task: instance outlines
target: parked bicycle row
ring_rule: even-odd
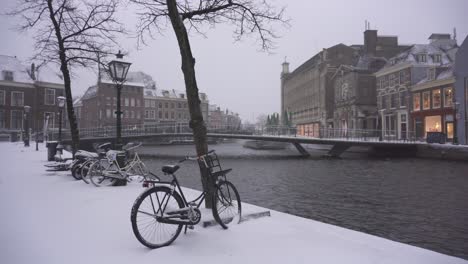
[[[138,241],[149,248],[157,248],[170,245],[179,235],[185,226],[185,234],[188,229],[192,229],[201,221],[201,212],[199,208],[208,197],[208,193],[204,190],[196,199],[189,201],[185,196],[175,173],[180,168],[180,164],[188,160],[197,161],[201,170],[207,172],[208,181],[214,185],[211,197],[212,212],[214,219],[223,229],[227,229],[230,224],[241,222],[241,202],[239,194],[234,185],[228,181],[226,175],[232,170],[222,168],[217,155],[214,150],[210,151],[205,155],[197,157],[186,156],[176,164],[162,166],[162,172],[171,177],[171,181],[163,181],[154,173],[150,172],[135,151],[142,144],[127,144],[122,151],[112,150],[110,142],[98,146],[96,153],[80,150],[75,155],[75,159],[70,163],[61,163],[49,164],[48,167],[58,169],[62,168],[70,169],[73,177],[78,180],[82,180],[86,183],[91,183],[97,187],[114,185],[116,181],[123,180],[130,182],[136,180],[146,188],[136,199],[131,210],[131,219],[132,229]]]

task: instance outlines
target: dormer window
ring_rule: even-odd
[[[440,63],[442,59],[442,58],[441,54],[435,54],[434,57],[433,61],[435,62],[433,63]]]
[[[435,80],[436,74],[436,69],[434,68],[429,68],[428,71],[427,76],[428,74],[428,80]]]
[[[418,54],[417,57],[417,61],[420,62],[427,62],[427,55],[425,54]]]
[[[3,77],[5,81],[12,81],[14,80],[13,76],[13,72],[11,71],[4,70],[3,73]]]

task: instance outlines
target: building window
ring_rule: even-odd
[[[179,109],[182,108],[181,103],[179,101],[178,106]]]
[[[6,119],[5,110],[0,110],[0,128],[6,128]]]
[[[0,90],[0,105],[5,105],[6,98],[6,94],[4,90]]]
[[[3,73],[3,77],[5,81],[14,81],[13,71],[12,73],[12,71],[8,71],[4,70]]]
[[[44,104],[47,105],[55,105],[55,90],[53,89],[45,89],[45,93]]]
[[[418,54],[417,57],[417,61],[420,62],[427,62],[427,55],[425,54]]]
[[[113,105],[116,106],[117,106],[117,98],[115,97],[113,97]]]
[[[140,107],[140,99],[136,99],[136,107]]]
[[[141,112],[140,111],[136,111],[136,118],[139,119],[141,118]]]
[[[24,106],[24,93],[22,92],[17,92],[13,91],[12,93],[11,91],[11,106]]]
[[[428,78],[426,79],[431,80],[435,80],[436,70],[435,68],[430,68],[426,71],[429,71],[427,72]]]
[[[416,111],[420,111],[421,109],[421,94],[419,93],[414,93],[413,96],[413,110]]]
[[[174,112],[171,112],[171,119],[175,119],[175,115]]]
[[[406,107],[407,104],[406,101],[407,92],[405,91],[400,91],[399,95],[399,99],[400,107]]]
[[[135,100],[136,99],[132,98],[130,100],[130,105],[131,107],[135,107]]]
[[[125,106],[128,107],[129,105],[129,98],[125,98]]]
[[[156,101],[152,100],[150,101],[150,105],[152,108],[156,108]]]
[[[439,89],[432,91],[432,108],[440,108],[441,106],[441,90]]]
[[[165,112],[165,119],[168,119],[169,117],[168,112]]]
[[[423,109],[425,110],[430,109],[430,91],[425,91],[427,92],[423,92]]]
[[[55,113],[51,112],[44,112],[44,127],[50,128],[54,128],[55,126]]]
[[[396,108],[397,104],[397,98],[398,94],[396,93],[394,93],[390,95],[390,108]]]
[[[150,107],[150,100],[145,99],[144,101],[145,107],[148,107],[146,108]]]
[[[159,102],[159,108],[162,109],[162,104],[163,103]]]
[[[159,119],[162,119],[162,112],[160,110],[159,115]]]
[[[439,115],[435,116],[426,116],[425,119],[425,132],[442,132],[441,120],[441,116]]]
[[[21,110],[11,110],[11,121],[10,128],[13,129],[22,129],[23,125],[23,111]]]
[[[441,61],[441,56],[442,58],[441,54],[435,54],[434,57],[434,63],[440,63]]]
[[[170,107],[169,106],[168,102],[165,102],[165,107],[166,109]]]
[[[399,84],[403,84],[405,81],[405,75],[404,71],[400,71],[399,74]]]
[[[171,105],[171,109],[174,109],[175,105],[172,101]]]
[[[145,119],[149,119],[149,110],[145,110]]]
[[[110,97],[106,97],[106,106],[111,106],[112,105],[111,98]]]
[[[182,114],[180,113],[178,113],[178,118],[181,119],[182,119]]]
[[[106,118],[111,118],[111,109],[106,109]]]
[[[135,113],[132,109],[132,111],[130,111],[130,118],[134,119],[135,117]]]
[[[444,89],[444,107],[452,107],[453,103],[453,91],[451,87]]]

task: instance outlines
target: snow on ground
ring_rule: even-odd
[[[217,263],[369,263],[445,263],[468,263],[468,261],[346,229],[274,211],[270,217],[247,221],[223,231],[219,226],[209,228],[196,227],[184,236],[183,232],[171,246],[153,250],[147,249],[136,240],[132,232],[130,220],[130,209],[135,199],[143,189],[137,184],[132,183],[125,187],[98,188],[73,179],[68,172],[46,172],[45,168],[46,152],[41,144],[39,153],[33,147],[25,148],[19,143],[0,143],[0,163],[2,170],[0,177],[0,208],[1,212],[0,237],[0,263],[10,264],[23,263],[110,263],[114,264],[123,263]],[[243,203],[243,211],[260,211],[265,209]],[[191,196],[197,195],[198,191],[183,189]],[[204,211],[204,217],[211,218],[209,211]]]

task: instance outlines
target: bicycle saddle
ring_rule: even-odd
[[[164,165],[162,168],[162,172],[169,174],[174,174],[180,167],[181,166],[175,165]]]

